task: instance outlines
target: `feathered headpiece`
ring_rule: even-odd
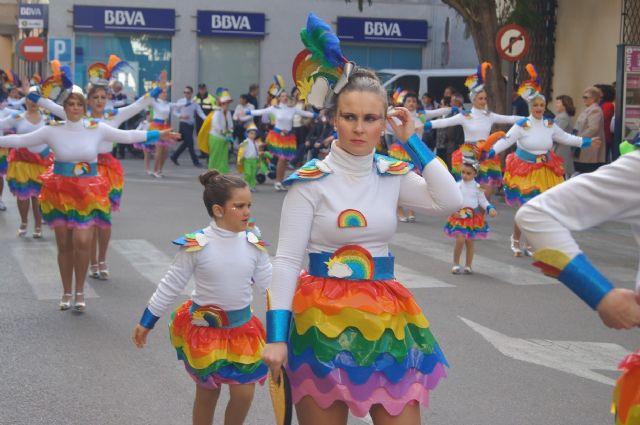
[[[467,77],[464,84],[469,90],[471,94],[476,93],[481,91],[484,87],[484,83],[486,79],[486,74],[488,69],[492,68],[492,65],[488,62],[484,62],[478,65],[476,73],[473,74]]]
[[[101,62],[94,63],[88,67],[88,71],[89,81],[92,85],[107,86],[111,80],[115,79],[116,75],[126,67],[130,65],[127,62],[122,60],[116,55],[110,55],[107,65]]]
[[[224,88],[220,87],[216,89],[216,96],[218,100],[218,103],[221,104],[227,102],[232,101],[232,98],[227,88]]]
[[[307,26],[300,31],[301,39],[306,48],[297,54],[293,64],[292,71],[294,81],[300,92],[300,99],[319,109],[331,106],[335,95],[347,84],[349,77],[355,68],[355,64],[347,60],[341,52],[339,39],[332,31],[330,26],[311,12],[307,19]]]
[[[408,94],[408,90],[404,90],[403,91],[401,87],[397,87],[395,91],[392,93],[391,98],[392,102],[394,106],[402,106],[404,103],[406,96]]]
[[[523,82],[519,85],[517,92],[522,98],[528,101],[531,101],[537,97],[542,97],[544,100],[544,96],[541,94],[541,90],[539,74],[537,70],[534,65],[529,63],[525,67],[530,77],[530,79]]]
[[[58,60],[52,60],[50,64],[53,74],[44,81],[41,88],[43,96],[44,96],[60,104],[73,92],[83,93],[79,87],[74,85],[72,81],[72,74],[70,68],[67,66],[61,66]]]
[[[270,94],[274,97],[278,97],[280,93],[284,90],[284,80],[282,76],[278,74],[273,76],[274,80],[274,82],[270,85],[268,89],[268,93]]]
[[[7,85],[7,89],[11,89],[20,86],[20,81],[17,75],[10,69],[5,69],[4,71],[7,76],[7,80],[6,85]]]

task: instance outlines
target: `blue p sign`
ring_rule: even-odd
[[[55,59],[61,62],[72,62],[72,42],[70,38],[49,38],[48,43],[48,60],[50,61]]]

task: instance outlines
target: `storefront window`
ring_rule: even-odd
[[[214,38],[199,38],[199,78],[198,83],[206,83],[210,93],[214,93],[217,87],[224,87],[230,90],[236,104],[239,94],[247,93],[250,84],[259,83],[260,40],[223,38],[216,37]]]
[[[94,62],[107,62],[109,55],[114,54],[131,64],[129,72],[120,74],[118,78],[129,92],[137,97],[144,94],[152,85],[162,70],[167,70],[170,80],[171,64],[171,38],[159,36],[137,35],[91,34],[81,34],[77,33],[75,39],[76,46],[75,51],[76,62],[74,80],[75,84],[86,87],[87,81],[87,68]]]
[[[422,69],[422,48],[418,47],[401,47],[379,46],[373,46],[350,44],[343,43],[342,47],[343,55],[361,66],[377,69],[391,68],[402,69]]]

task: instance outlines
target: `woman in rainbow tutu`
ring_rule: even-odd
[[[468,77],[464,84],[469,88],[469,95],[473,107],[469,110],[464,110],[455,116],[436,120],[425,123],[425,129],[436,129],[459,125],[463,128],[465,140],[464,144],[452,154],[452,167],[451,171],[457,181],[461,179],[460,172],[465,158],[479,162],[480,166],[477,179],[490,200],[493,188],[502,186],[502,172],[499,156],[490,159],[483,157],[498,137],[497,135],[490,137],[491,128],[495,124],[512,124],[524,117],[500,115],[487,110],[487,93],[484,87],[484,83],[487,70],[492,67],[490,63],[485,62],[478,66],[477,73]],[[497,134],[504,135],[501,131]]]
[[[609,221],[628,223],[636,240],[640,240],[640,198],[637,184],[640,177],[640,136],[631,143],[625,142],[620,145],[622,155],[615,161],[591,173],[580,175],[554,187],[524,204],[517,213],[515,221],[535,250],[533,256],[535,265],[546,274],[559,280],[585,302],[591,309],[596,310],[605,326],[616,329],[636,329],[640,324],[640,273],[637,274],[635,291],[616,287],[591,263],[572,237],[571,231],[583,231]],[[615,425],[640,425],[640,350],[624,358],[619,367],[622,371],[613,394],[613,410],[616,416]],[[602,142],[594,140],[594,147]]]
[[[11,192],[16,198],[21,221],[17,234],[20,238],[26,236],[28,222],[29,210],[31,206],[34,220],[33,238],[38,239],[42,237],[42,216],[38,199],[42,185],[41,175],[45,173],[52,164],[52,157],[46,144],[27,148],[11,149],[9,156],[9,165],[7,175],[7,182]],[[40,111],[37,104],[28,99],[25,102],[27,110],[23,112],[16,112],[0,121],[0,130],[15,129],[16,134],[26,134],[37,130],[45,125],[46,117]],[[30,90],[37,93],[38,87],[34,86]]]
[[[192,276],[195,280],[195,288],[189,300],[176,309],[171,316],[169,328],[171,341],[188,374],[197,383],[193,411],[193,425],[211,425],[222,384],[229,384],[230,400],[226,408],[224,423],[238,425],[243,423],[249,410],[257,382],[264,383],[268,370],[260,358],[265,342],[265,331],[263,325],[252,313],[251,306],[253,297],[252,288],[254,284],[261,292],[265,293],[271,279],[271,265],[268,253],[257,229],[249,220],[252,198],[248,185],[239,177],[220,174],[216,169],[200,175],[200,181],[204,186],[203,198],[206,210],[212,221],[208,227],[175,240],[174,243],[181,247],[165,277],[161,280],[132,336],[135,345],[142,349],[152,328],[186,286]]]
[[[250,111],[251,116],[272,115],[275,122],[275,127],[269,131],[266,138],[267,148],[278,159],[276,171],[276,181],[274,185],[275,189],[279,191],[286,190],[282,183],[288,161],[295,157],[296,149],[296,139],[295,135],[292,131],[293,127],[293,119],[295,115],[306,117],[314,117],[314,113],[289,105],[289,96],[287,92],[284,88],[284,82],[281,76],[275,76],[277,87],[275,94],[278,100],[277,106],[271,106],[264,109],[256,109]]]
[[[528,64],[526,68],[530,74],[531,80],[522,83],[518,92],[528,102],[531,113],[529,117],[519,120],[508,132],[505,138],[498,141],[488,153],[488,158],[493,158],[510,147],[515,143],[517,147],[516,151],[507,156],[504,177],[504,187],[505,201],[508,205],[519,207],[540,194],[564,181],[564,170],[562,158],[555,154],[552,149],[554,142],[564,145],[586,149],[591,146],[592,140],[588,138],[578,137],[565,132],[556,125],[552,119],[544,118],[544,114],[546,107],[546,99],[540,92],[539,80],[537,71],[532,64]],[[514,223],[513,233],[510,238],[512,252],[517,258],[523,255],[530,256],[531,252],[529,245],[522,246],[520,228]]]
[[[263,357],[277,380],[285,363],[300,424],[346,424],[349,411],[360,418],[370,413],[374,423],[395,424],[420,424],[420,405],[428,405],[429,393],[445,375],[446,359],[431,331],[423,313],[410,292],[394,278],[394,262],[388,246],[395,232],[395,214],[398,203],[432,215],[446,216],[459,208],[462,198],[449,172],[415,134],[413,118],[406,108],[395,108],[387,114],[387,95],[373,71],[357,68],[342,56],[337,38],[326,23],[311,13],[301,37],[307,49],[298,65],[312,71],[297,79],[302,98],[314,106],[334,108],[338,137],[326,159],[309,161],[284,182],[290,187],[283,205],[279,241],[273,271],[271,308],[267,313],[267,343]],[[373,153],[387,122],[391,123],[395,134],[425,177],[410,172],[413,165]],[[309,255],[309,269],[300,274],[306,251]],[[326,79],[337,71],[338,79]]]
[[[98,174],[97,159],[101,144],[108,142],[126,143],[130,144],[145,141],[152,142],[161,137],[177,137],[168,131],[162,133],[155,131],[146,132],[118,130],[98,121],[86,117],[86,99],[79,88],[71,85],[64,72],[50,77],[63,89],[54,91],[62,94],[57,98],[63,105],[67,122],[43,127],[31,133],[0,137],[0,146],[19,148],[46,144],[53,152],[55,159],[52,169],[42,176],[43,185],[40,195],[40,202],[44,221],[54,229],[58,250],[58,260],[64,292],[59,305],[61,310],[70,309],[72,301],[73,275],[76,280],[74,310],[84,311],[86,307],[83,290],[90,259],[91,246],[95,226],[104,226],[110,219],[109,182]]]

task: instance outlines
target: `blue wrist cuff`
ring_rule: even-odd
[[[416,134],[413,134],[406,143],[402,144],[403,147],[407,153],[411,158],[413,163],[419,170],[423,170],[426,165],[433,160],[436,156],[422,141]]]
[[[489,204],[486,209],[488,211],[492,209],[496,210],[495,209],[495,207],[491,204]]]
[[[292,315],[292,312],[288,310],[270,310],[266,312],[267,334],[267,343],[284,342],[288,341],[289,332]]]
[[[426,130],[430,130],[432,128],[432,124],[431,121],[427,121],[426,123],[425,121],[424,128]]]
[[[147,138],[146,143],[151,144],[157,142],[160,138],[160,131],[156,130],[149,130],[151,131],[147,131]]]
[[[162,89],[159,87],[154,87],[149,93],[150,96],[155,99],[162,93]]]
[[[600,302],[614,287],[596,268],[592,265],[584,254],[579,254],[571,260],[557,278],[591,307],[594,311]]]
[[[29,100],[35,103],[37,103],[41,97],[41,96],[36,93],[28,93],[27,98]]]
[[[139,322],[140,325],[148,329],[153,329],[156,323],[159,319],[159,317],[154,315],[148,308],[145,308],[145,309],[141,318]]]
[[[592,144],[592,139],[584,136],[583,141],[581,148],[584,149],[590,148]]]

